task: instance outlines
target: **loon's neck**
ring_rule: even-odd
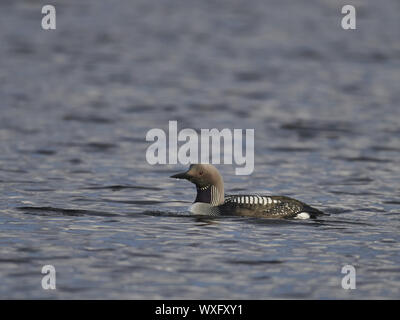
[[[213,185],[208,185],[204,187],[196,187],[197,191],[197,195],[195,200],[194,203],[199,203],[197,202],[210,204],[212,206],[217,206],[223,203],[224,201],[224,194],[223,190],[221,191],[220,189]]]

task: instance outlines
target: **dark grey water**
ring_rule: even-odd
[[[351,1],[357,7],[357,31],[344,31],[340,27],[342,1],[129,1],[53,1],[57,10],[57,31],[43,31],[40,27],[42,1],[0,1],[0,298],[125,298],[130,299],[221,298],[244,299],[290,298],[400,298],[400,89],[400,33],[398,1]],[[255,128],[255,171],[251,177],[234,176],[234,166],[220,165],[228,193],[253,192],[289,195],[329,212],[330,216],[314,221],[284,221],[243,218],[198,219],[187,215],[186,209],[194,199],[194,189],[189,183],[171,180],[168,176],[184,167],[179,165],[151,166],[145,160],[147,130],[154,128],[168,129],[168,120],[178,120],[179,128]],[[57,273],[57,290],[43,291],[41,267],[48,264],[54,265]],[[348,263],[356,267],[356,290],[343,290],[341,268]]]

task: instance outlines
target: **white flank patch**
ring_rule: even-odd
[[[295,218],[296,219],[308,219],[310,218],[310,214],[306,212],[302,212],[298,214],[297,214]]]

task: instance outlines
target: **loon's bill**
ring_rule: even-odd
[[[214,216],[221,215],[232,215],[261,217],[284,218],[290,218],[303,219],[314,218],[325,213],[293,198],[282,196],[240,195],[230,195],[225,197],[224,192],[224,185],[222,177],[218,170],[212,164],[192,164],[187,171],[172,175],[171,178],[181,179],[185,179],[196,185],[197,193],[196,199],[189,209],[191,213],[199,215],[210,215]]]

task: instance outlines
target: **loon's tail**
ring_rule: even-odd
[[[304,212],[308,213],[310,216],[310,218],[314,219],[319,216],[325,215],[326,216],[330,215],[328,214],[327,214],[315,208],[308,205],[305,205],[302,210]]]

